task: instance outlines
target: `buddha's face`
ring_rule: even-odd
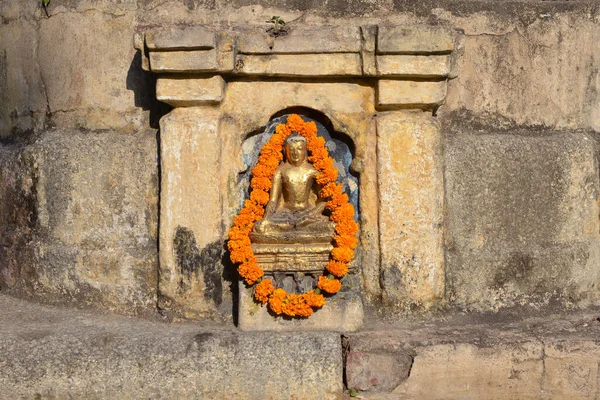
[[[297,166],[302,164],[306,160],[307,156],[306,142],[298,140],[299,141],[294,141],[286,143],[285,150],[286,158],[290,164]]]

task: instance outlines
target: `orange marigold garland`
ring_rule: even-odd
[[[334,160],[330,157],[323,138],[317,135],[317,128],[314,122],[304,122],[300,116],[292,113],[284,124],[279,124],[268,142],[261,149],[256,166],[252,169],[251,190],[250,199],[246,200],[239,214],[234,218],[233,225],[229,231],[228,247],[232,262],[239,264],[238,272],[248,285],[255,285],[254,294],[256,300],[263,304],[268,303],[271,310],[278,315],[283,314],[293,317],[309,317],[313,312],[313,308],[319,308],[325,305],[325,298],[320,291],[335,295],[341,288],[341,283],[337,278],[342,278],[348,271],[348,264],[353,257],[357,242],[358,225],[354,219],[354,207],[348,201],[348,195],[343,192],[342,185],[336,182],[339,173],[334,166]],[[292,132],[296,132],[306,138],[309,155],[308,159],[318,172],[317,181],[322,187],[320,195],[328,200],[326,207],[331,211],[330,219],[336,223],[334,245],[329,263],[325,267],[328,274],[320,277],[317,285],[318,289],[302,294],[289,294],[281,288],[276,289],[270,279],[263,279],[264,271],[258,266],[256,258],[252,250],[249,236],[255,223],[263,218],[264,208],[269,200],[269,192],[272,186],[272,178],[283,157],[283,145],[285,140]]]

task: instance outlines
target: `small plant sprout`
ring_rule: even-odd
[[[284,20],[279,16],[274,16],[269,20],[265,22],[273,24],[273,33],[275,34],[279,34],[282,29],[286,24]]]

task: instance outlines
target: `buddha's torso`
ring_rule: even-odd
[[[301,211],[309,209],[315,206],[313,198],[311,196],[317,171],[311,164],[306,163],[300,166],[296,166],[289,164],[285,164],[281,167],[282,194],[283,200],[280,204],[280,207],[291,211]]]

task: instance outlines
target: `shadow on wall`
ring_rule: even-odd
[[[154,129],[159,129],[159,122],[162,117],[171,111],[173,107],[161,102],[156,99],[156,75],[142,69],[142,61],[139,49],[134,56],[127,74],[126,83],[126,89],[134,91],[134,103],[136,107],[140,107],[144,110],[149,112],[149,119],[150,127]]]

